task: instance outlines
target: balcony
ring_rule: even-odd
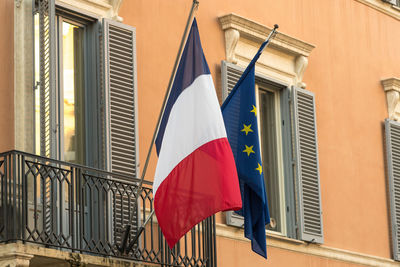
[[[200,223],[187,233],[172,250],[168,247],[154,216],[144,228],[143,232],[128,252],[122,254],[118,249],[122,240],[126,224],[130,221],[132,225],[128,242],[134,239],[139,228],[153,209],[153,199],[151,183],[145,181],[142,188],[138,190],[138,179],[65,162],[50,159],[18,151],[11,151],[0,154],[0,243],[16,244],[20,247],[33,247],[42,253],[32,253],[31,266],[40,265],[42,260],[46,261],[46,255],[54,252],[74,258],[78,257],[97,257],[108,262],[116,261],[165,266],[203,266],[216,267],[215,218],[211,217]],[[63,257],[55,257],[47,262],[59,260]]]

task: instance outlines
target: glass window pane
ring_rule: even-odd
[[[261,141],[264,172],[264,177],[266,188],[267,196],[270,212],[271,222],[267,228],[274,231],[282,232],[282,223],[280,207],[281,207],[280,199],[279,176],[278,172],[277,151],[276,122],[275,118],[276,114],[275,99],[275,92],[263,90],[259,90],[260,119]]]
[[[62,113],[63,127],[63,152],[64,160],[71,162],[82,164],[85,164],[84,133],[84,104],[83,57],[83,28],[71,24],[67,22],[62,22],[62,69],[63,93],[62,97],[63,101],[63,115]]]
[[[39,85],[38,83],[40,79],[39,77],[40,75],[39,59],[40,55],[39,48],[39,14],[36,13],[34,16],[34,56],[35,60],[34,65],[34,73],[35,71],[34,83],[35,85]],[[35,96],[34,94],[35,103],[35,153],[40,156],[40,91],[39,86],[35,86]]]

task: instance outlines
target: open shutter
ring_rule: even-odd
[[[39,18],[39,82],[37,85],[39,90],[40,106],[40,155],[45,157],[52,158],[56,157],[56,134],[55,121],[56,115],[54,111],[56,101],[55,97],[56,77],[56,55],[55,10],[55,0],[36,0],[35,5],[35,11]],[[52,184],[53,172],[43,176],[44,182],[42,190],[44,191],[42,202],[43,206],[44,225],[44,229],[49,237],[57,229],[57,210],[50,208],[55,206],[56,196],[57,198],[56,190]]]
[[[105,84],[108,127],[108,150],[110,153],[108,159],[110,171],[127,175],[137,177],[137,144],[136,140],[137,136],[137,107],[136,103],[137,99],[136,58],[135,37],[135,28],[109,20],[103,19],[104,32],[105,60],[105,71],[106,79]]]
[[[241,68],[231,63],[225,62],[227,61],[222,61],[221,67],[222,87],[222,102],[225,100],[240,78],[244,70]],[[226,224],[229,225],[239,227],[244,227],[244,218],[237,214],[232,211],[226,211]]]
[[[107,144],[107,157],[108,169],[114,173],[118,173],[134,177],[138,177],[137,114],[137,88],[136,67],[135,28],[110,20],[103,19],[103,42],[105,54],[104,61],[106,108]],[[137,230],[137,205],[132,206],[133,200],[134,187],[121,186],[113,190],[113,226],[114,240],[117,244],[121,243],[122,235],[126,224],[132,224],[131,237]],[[130,219],[132,213],[134,214],[132,222]]]
[[[314,94],[306,90],[294,87],[292,89],[293,93],[293,115],[295,139],[296,176],[297,178],[298,208],[300,217],[299,224],[299,229],[300,239],[310,242],[323,243],[323,235],[322,218],[320,190],[317,137],[315,107],[315,99]]]
[[[41,156],[49,157],[55,157],[55,151],[56,147],[55,140],[55,129],[51,128],[55,126],[55,116],[54,112],[55,98],[56,74],[56,46],[55,23],[55,0],[36,0],[36,8],[39,18],[39,65],[40,71],[39,76],[40,112],[40,152]]]
[[[387,119],[385,121],[386,142],[387,162],[388,178],[388,182],[390,202],[391,226],[392,243],[393,255],[395,260],[400,260],[400,233],[399,229],[400,219],[400,123]]]
[[[222,102],[225,100],[240,78],[244,70],[244,69],[241,68],[231,63],[225,62],[227,61],[222,61],[221,71],[222,73],[221,78],[222,76]]]

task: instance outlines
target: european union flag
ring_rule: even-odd
[[[245,71],[227,99],[221,107],[222,111],[228,138],[236,163],[240,186],[243,206],[237,213],[244,216],[245,224],[245,237],[251,239],[252,250],[267,259],[266,246],[266,240],[265,227],[270,221],[267,199],[263,175],[263,170],[258,133],[257,112],[255,90],[255,63],[264,47],[262,46],[257,54]]]

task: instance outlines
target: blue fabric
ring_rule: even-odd
[[[252,250],[267,259],[265,225],[269,223],[270,219],[265,188],[258,133],[257,116],[254,111],[256,106],[255,87],[255,60],[253,60],[242,76],[235,88],[222,106],[222,112],[227,132],[227,135],[236,163],[240,186],[243,206],[237,213],[244,216],[245,224],[245,236],[251,240]]]
[[[158,134],[155,142],[156,144],[157,154],[159,154],[161,147],[163,137],[172,107],[179,96],[186,88],[190,86],[197,77],[204,74],[211,74],[203,52],[200,40],[196,19],[194,19],[186,43],[177,71],[171,91],[169,96],[161,122]]]

